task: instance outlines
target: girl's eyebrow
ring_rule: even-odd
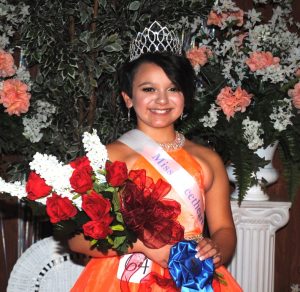
[[[139,87],[141,87],[147,85],[155,86],[157,84],[149,81],[144,81],[146,82],[143,82],[137,85]],[[175,84],[171,83],[170,82],[169,86],[177,86]]]
[[[138,88],[139,87],[147,85],[153,85],[153,83],[149,81],[145,81],[147,82],[144,82],[140,84],[138,84]]]

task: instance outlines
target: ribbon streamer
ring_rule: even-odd
[[[211,257],[203,261],[195,257],[197,243],[194,241],[180,241],[171,248],[168,266],[170,274],[175,282],[177,287],[181,287],[181,292],[192,292],[196,291],[209,292],[213,292],[212,283],[214,271],[214,267],[213,262]]]

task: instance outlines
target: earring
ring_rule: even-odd
[[[129,123],[131,118],[130,113],[130,109],[132,108],[128,107],[128,111],[127,120]]]

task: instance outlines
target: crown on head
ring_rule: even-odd
[[[170,30],[166,27],[161,26],[157,21],[154,21],[149,28],[146,27],[142,32],[138,32],[137,36],[130,45],[129,54],[130,52],[130,61],[137,59],[141,55],[145,53],[166,52],[173,53],[179,55],[181,54],[182,46],[181,42],[175,32]]]

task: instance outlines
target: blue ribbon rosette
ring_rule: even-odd
[[[213,292],[212,283],[214,271],[214,267],[213,262],[211,257],[203,261],[195,257],[197,243],[194,241],[181,241],[171,247],[170,254],[168,265],[169,271],[177,287],[181,287],[181,292],[191,292],[198,291],[209,292]]]

